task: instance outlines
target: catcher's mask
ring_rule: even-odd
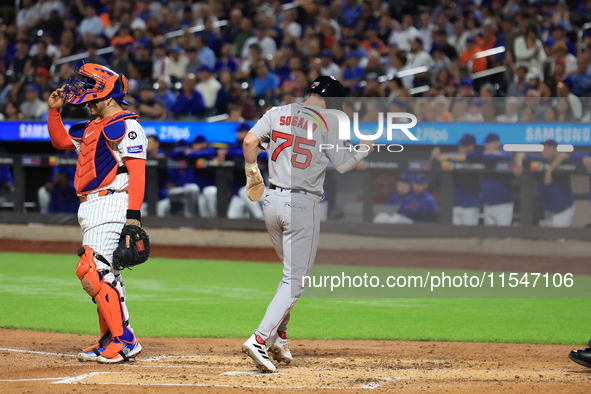
[[[98,100],[112,97],[122,104],[129,105],[123,98],[129,91],[127,78],[122,73],[117,73],[106,67],[98,64],[90,63],[85,64],[83,60],[79,60],[74,66],[73,71],[80,76],[77,78],[69,78],[64,88],[64,98],[68,103],[77,105],[86,103],[94,100]]]
[[[346,99],[347,93],[342,84],[333,76],[321,76],[316,78],[307,90],[308,93],[314,92],[322,96],[325,101],[327,109],[336,109],[341,110]]]

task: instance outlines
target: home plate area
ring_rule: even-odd
[[[120,372],[100,372],[90,373],[69,379],[53,382],[55,384],[105,384],[183,386],[234,387],[290,389],[373,389],[400,379],[409,379],[397,376],[396,371],[386,368],[377,361],[371,362],[365,360],[345,359],[323,359],[303,358],[288,366],[280,365],[276,373],[262,373],[254,369],[251,360],[243,356],[169,356],[137,361],[123,365]]]
[[[260,373],[255,367],[253,361],[241,352],[242,338],[141,338],[144,350],[135,361],[110,365],[76,361],[76,355],[81,347],[93,342],[94,336],[0,329],[0,393],[77,392],[92,393],[121,392],[125,386],[125,393],[186,393],[193,392],[224,393],[252,393],[267,389],[276,393],[295,392],[302,394],[345,390],[349,393],[367,391],[418,393],[448,393],[502,392],[529,393],[586,392],[591,382],[591,371],[570,361],[567,356],[573,345],[546,345],[438,342],[315,340],[291,340],[290,344],[295,360],[291,365],[279,364],[277,372],[270,374]]]
[[[123,364],[118,372],[93,372],[51,383],[58,384],[169,386],[224,387],[263,389],[306,389],[310,390],[331,389],[399,389],[420,384],[432,388],[436,386],[451,388],[450,382],[464,383],[473,382],[507,383],[512,382],[547,383],[565,380],[564,370],[548,369],[542,371],[530,371],[519,368],[490,369],[468,363],[454,363],[443,360],[422,360],[396,359],[392,360],[359,358],[324,358],[302,357],[287,366],[281,364],[275,373],[261,373],[254,369],[250,359],[243,356],[161,356]],[[566,379],[569,383],[581,382],[590,382],[587,374],[576,375]]]

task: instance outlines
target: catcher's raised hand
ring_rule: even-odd
[[[66,103],[66,101],[63,96],[64,95],[64,91],[63,87],[59,88],[51,93],[47,101],[48,107],[51,109],[59,109],[63,107]]]

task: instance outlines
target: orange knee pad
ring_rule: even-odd
[[[80,281],[84,289],[91,297],[95,297],[101,289],[102,279],[99,275],[94,258],[94,253],[93,249],[87,246],[85,246],[79,250],[78,254],[80,258],[76,268],[76,274]]]

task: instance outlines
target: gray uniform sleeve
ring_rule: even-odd
[[[330,116],[328,119],[328,132],[326,135],[326,144],[332,148],[324,150],[328,158],[333,164],[336,170],[340,173],[346,172],[356,167],[357,163],[369,155],[365,152],[356,152],[350,141],[346,140],[340,140],[338,137],[338,122],[335,116]]]
[[[273,128],[273,118],[272,114],[280,107],[273,107],[264,114],[250,130],[250,134],[251,133],[258,137],[260,142],[259,146],[263,149],[266,150],[269,144],[270,139]]]

